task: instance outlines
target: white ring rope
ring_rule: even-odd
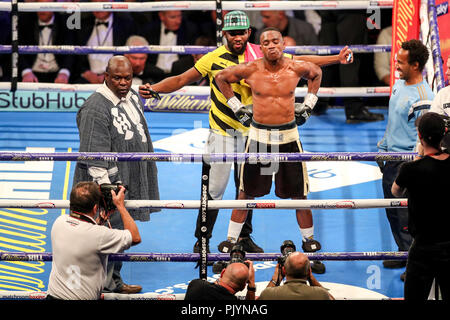
[[[173,10],[216,10],[216,1],[165,1],[163,2],[98,2],[92,3],[56,2],[52,3],[48,2],[40,3],[18,3],[18,12],[37,12],[42,11],[65,12],[84,12],[99,11],[122,12],[164,11]],[[357,1],[222,1],[222,10],[236,10],[253,11],[276,10],[351,10],[386,8],[392,8],[393,4],[393,0],[381,0]],[[0,11],[11,11],[11,3],[0,2]]]
[[[390,208],[407,207],[407,198],[397,198],[393,199],[338,199],[316,200],[255,200],[208,200],[208,209],[239,209],[243,210],[248,209],[358,209],[381,208]],[[130,209],[133,208],[151,208],[174,209],[199,209],[201,204],[200,200],[125,200],[125,206]],[[0,200],[0,208],[47,208],[56,209],[69,208],[70,200]]]
[[[374,97],[389,96],[390,92],[390,87],[321,87],[318,92],[318,97]],[[19,82],[16,90],[37,91],[51,91],[74,92],[93,92],[101,86],[98,84],[68,84],[46,83]],[[186,86],[167,95],[187,95],[210,96],[210,90],[209,86]],[[295,97],[303,97],[307,94],[307,87],[300,87],[295,89]],[[9,91],[11,88],[11,82],[0,82],[0,90],[4,90]],[[133,84],[132,88],[137,91],[138,91],[139,86]]]

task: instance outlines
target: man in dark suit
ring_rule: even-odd
[[[195,40],[198,35],[198,29],[196,25],[184,18],[181,11],[160,11],[158,14],[159,20],[152,22],[146,28],[144,27],[139,33],[146,38],[151,45],[162,45],[166,46],[187,45],[193,45]],[[178,54],[150,54],[148,57],[148,63],[152,68],[151,78],[156,82],[158,82],[169,76],[171,72],[173,62],[178,60],[180,58]]]
[[[125,14],[102,11],[100,12],[88,12],[81,20],[81,29],[77,30],[76,35],[76,43],[81,46],[124,46],[129,36],[136,33],[134,22]],[[78,56],[77,71],[77,78],[75,82],[80,83],[89,83],[94,84],[103,83],[107,63],[114,54],[91,54]],[[102,2],[102,0],[91,0],[91,2]]]
[[[55,12],[42,12],[26,13],[20,14],[19,19],[19,45],[66,45],[73,44],[73,32],[66,27],[67,16],[63,14]],[[22,82],[42,82],[69,83],[69,80],[74,62],[73,56],[66,54],[40,53],[38,54],[32,54],[20,55],[19,60],[19,73],[22,77]],[[52,2],[52,0],[39,0],[39,2]]]

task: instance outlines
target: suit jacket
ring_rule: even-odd
[[[176,45],[194,45],[196,38],[201,34],[199,34],[197,26],[183,17],[182,23],[177,33],[177,41]],[[161,21],[158,19],[149,24],[149,25],[140,29],[139,34],[146,38],[150,45],[160,45]],[[151,67],[151,77],[154,81],[159,82],[170,74],[163,73],[165,72],[156,66],[158,54],[149,54],[147,62]],[[181,55],[178,56],[180,59]]]
[[[40,31],[38,25],[38,19],[36,13],[24,13],[19,15],[19,45],[39,45],[39,35]],[[69,45],[73,44],[74,34],[72,30],[68,29],[66,25],[67,15],[56,12],[55,11],[52,32],[52,37],[53,45]],[[74,56],[67,54],[55,54],[55,58],[59,68],[65,68],[72,72],[74,64]],[[19,56],[19,74],[25,69],[32,68],[37,56],[36,54],[23,54]]]
[[[130,18],[129,15],[114,12],[113,15],[112,31],[113,39],[113,46],[124,46],[129,36],[136,34],[136,27],[134,23]],[[95,26],[95,18],[92,13],[88,13],[82,17],[81,22],[81,28],[76,31],[76,44],[80,46],[86,46],[89,39]],[[77,55],[77,64],[78,68],[77,73],[79,77],[83,72],[84,72],[90,69],[89,63],[87,55]]]

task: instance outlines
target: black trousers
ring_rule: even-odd
[[[435,244],[420,244],[414,241],[409,251],[406,269],[406,273],[404,291],[404,296],[405,300],[427,300],[434,278],[441,292],[443,300],[450,300],[450,242]]]
[[[207,215],[206,224],[208,232],[205,238],[210,239],[212,236],[212,232],[218,215],[219,209],[212,209],[207,211]],[[246,218],[245,222],[241,231],[240,237],[248,237],[252,232],[252,218],[253,210],[248,210],[247,218]],[[240,169],[239,171],[237,163],[235,163],[234,178],[235,186],[236,188],[235,199],[238,199],[240,182],[239,175]],[[201,236],[200,228],[201,226],[201,215],[199,214],[197,218],[195,236],[198,240]],[[212,201],[212,199],[208,194],[208,199]]]
[[[322,19],[321,26],[321,30],[319,34],[320,45],[359,45],[368,43],[368,30],[366,24],[366,12],[359,10],[321,10],[319,13]],[[340,65],[327,66],[323,68],[322,82],[321,87],[357,87],[361,86],[360,75],[360,69],[361,61],[358,54],[354,54],[354,62],[346,65],[338,64]],[[358,114],[364,106],[363,99],[356,97],[343,98],[346,116]],[[328,103],[329,98],[320,98],[319,101],[323,103]]]
[[[392,234],[397,245],[399,251],[408,251],[410,247],[412,242],[412,238],[407,229],[408,223],[408,208],[386,208],[386,214],[391,228]],[[384,166],[383,171],[382,185],[385,199],[391,198],[395,198],[391,191],[392,186],[398,174],[399,168],[403,161],[387,161]]]

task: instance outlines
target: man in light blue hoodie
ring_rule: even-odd
[[[388,122],[383,139],[377,143],[380,152],[413,152],[417,143],[417,133],[415,125],[415,120],[430,108],[434,95],[433,91],[423,77],[422,72],[429,56],[428,49],[419,41],[414,39],[403,42],[398,52],[395,67],[400,79],[396,81],[393,87],[389,103]],[[408,214],[407,208],[387,208],[386,212],[394,239],[400,251],[408,251],[412,241],[411,237],[407,230]],[[385,198],[394,198],[391,192],[391,187],[398,173],[402,161],[388,161],[379,164],[383,175],[382,183]],[[406,261],[400,260],[387,260],[382,263],[387,268],[400,268],[405,266]]]

